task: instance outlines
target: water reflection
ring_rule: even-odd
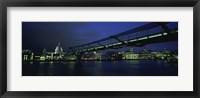
[[[39,77],[41,74],[41,76],[45,74],[44,65],[44,63],[42,62],[39,63],[38,73]]]
[[[102,62],[100,61],[95,61],[95,62],[94,66],[95,64],[94,69],[94,75],[102,75],[102,73],[100,72],[102,72],[101,68],[102,70],[101,66],[102,68]]]
[[[125,61],[131,64],[135,64],[133,65],[139,64],[139,60],[127,60]]]
[[[23,63],[23,76],[177,76],[178,74],[178,67],[177,65],[169,64],[167,61],[163,60],[128,60],[124,61],[89,61],[77,62],[73,61],[67,62],[39,62],[27,63]]]
[[[76,63],[75,65],[76,62],[72,61],[71,61],[68,63],[68,68],[70,69],[66,70],[69,72],[69,75],[73,75],[74,73]],[[66,62],[65,64],[67,64]]]

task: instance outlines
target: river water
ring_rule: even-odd
[[[176,64],[170,64],[168,63],[164,60],[128,60],[126,61],[84,61],[78,62],[74,61],[64,62],[29,62],[23,63],[22,68],[22,76],[178,76],[178,65]]]

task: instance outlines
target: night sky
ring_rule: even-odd
[[[27,49],[31,50],[35,52],[40,52],[45,48],[49,51],[54,51],[55,47],[59,42],[65,51],[69,48],[67,47],[75,46],[88,43],[94,41],[113,35],[138,27],[148,23],[149,22],[22,22],[22,49]],[[167,48],[171,50],[174,50],[178,49],[178,43],[177,41],[175,42],[171,42],[156,44],[152,44],[144,46],[144,47],[152,50],[159,51],[164,50],[162,49]],[[177,27],[178,23],[176,22],[170,25],[168,26],[170,27]],[[135,51],[138,52],[142,49],[141,48],[135,47],[134,48]]]

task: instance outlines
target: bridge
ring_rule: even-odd
[[[130,46],[141,47],[142,47],[149,44],[167,42],[174,41],[178,41],[178,27],[173,27],[173,28],[166,25],[173,24],[173,22],[152,22],[139,27],[134,28],[124,32],[114,35],[98,40],[88,43],[81,45],[70,47],[69,48],[72,52],[76,54],[78,53],[82,53],[86,52],[102,50],[113,49],[117,49]],[[111,39],[113,40],[114,38],[115,42],[109,42],[105,44],[105,42],[103,45],[103,42],[111,40]],[[130,35],[133,37],[126,39],[121,38],[124,36],[131,36]],[[158,29],[160,30],[155,30]],[[142,33],[144,34],[139,34]]]

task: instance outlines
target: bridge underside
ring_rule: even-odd
[[[165,42],[178,41],[178,27],[172,28],[170,28],[166,25],[171,23],[166,22],[153,22],[148,24],[147,24],[121,33],[116,34],[116,35],[109,36],[105,38],[95,41],[77,46],[69,47],[69,50],[71,50],[73,54],[78,55],[76,54],[81,54],[86,52],[102,50],[113,49],[117,49],[130,46],[141,47],[142,47],[148,44],[162,43]],[[124,36],[128,36],[128,40],[126,39],[127,38],[123,39]],[[131,34],[135,35],[130,39],[129,40],[129,36],[133,36]],[[146,33],[144,34],[142,36],[141,32],[142,32]],[[115,40],[115,42],[109,40],[113,39]],[[152,31],[150,30],[154,30],[157,29],[157,31]],[[137,36],[139,32],[141,35]],[[104,43],[106,41],[109,43]]]
[[[84,52],[95,51],[102,50],[113,49],[117,49],[129,46],[142,47],[148,44],[162,43],[165,42],[178,41],[178,31],[176,31],[176,32],[168,34],[169,33],[158,33],[153,35],[145,36],[133,39],[120,42],[106,45],[102,46],[89,48],[80,50],[77,52]]]
[[[166,42],[177,41],[178,41],[178,33],[173,33],[175,34],[172,34],[160,37],[156,38],[152,38],[145,40],[141,40],[137,42],[130,43],[130,46],[137,46],[142,47],[148,44],[153,44]]]

